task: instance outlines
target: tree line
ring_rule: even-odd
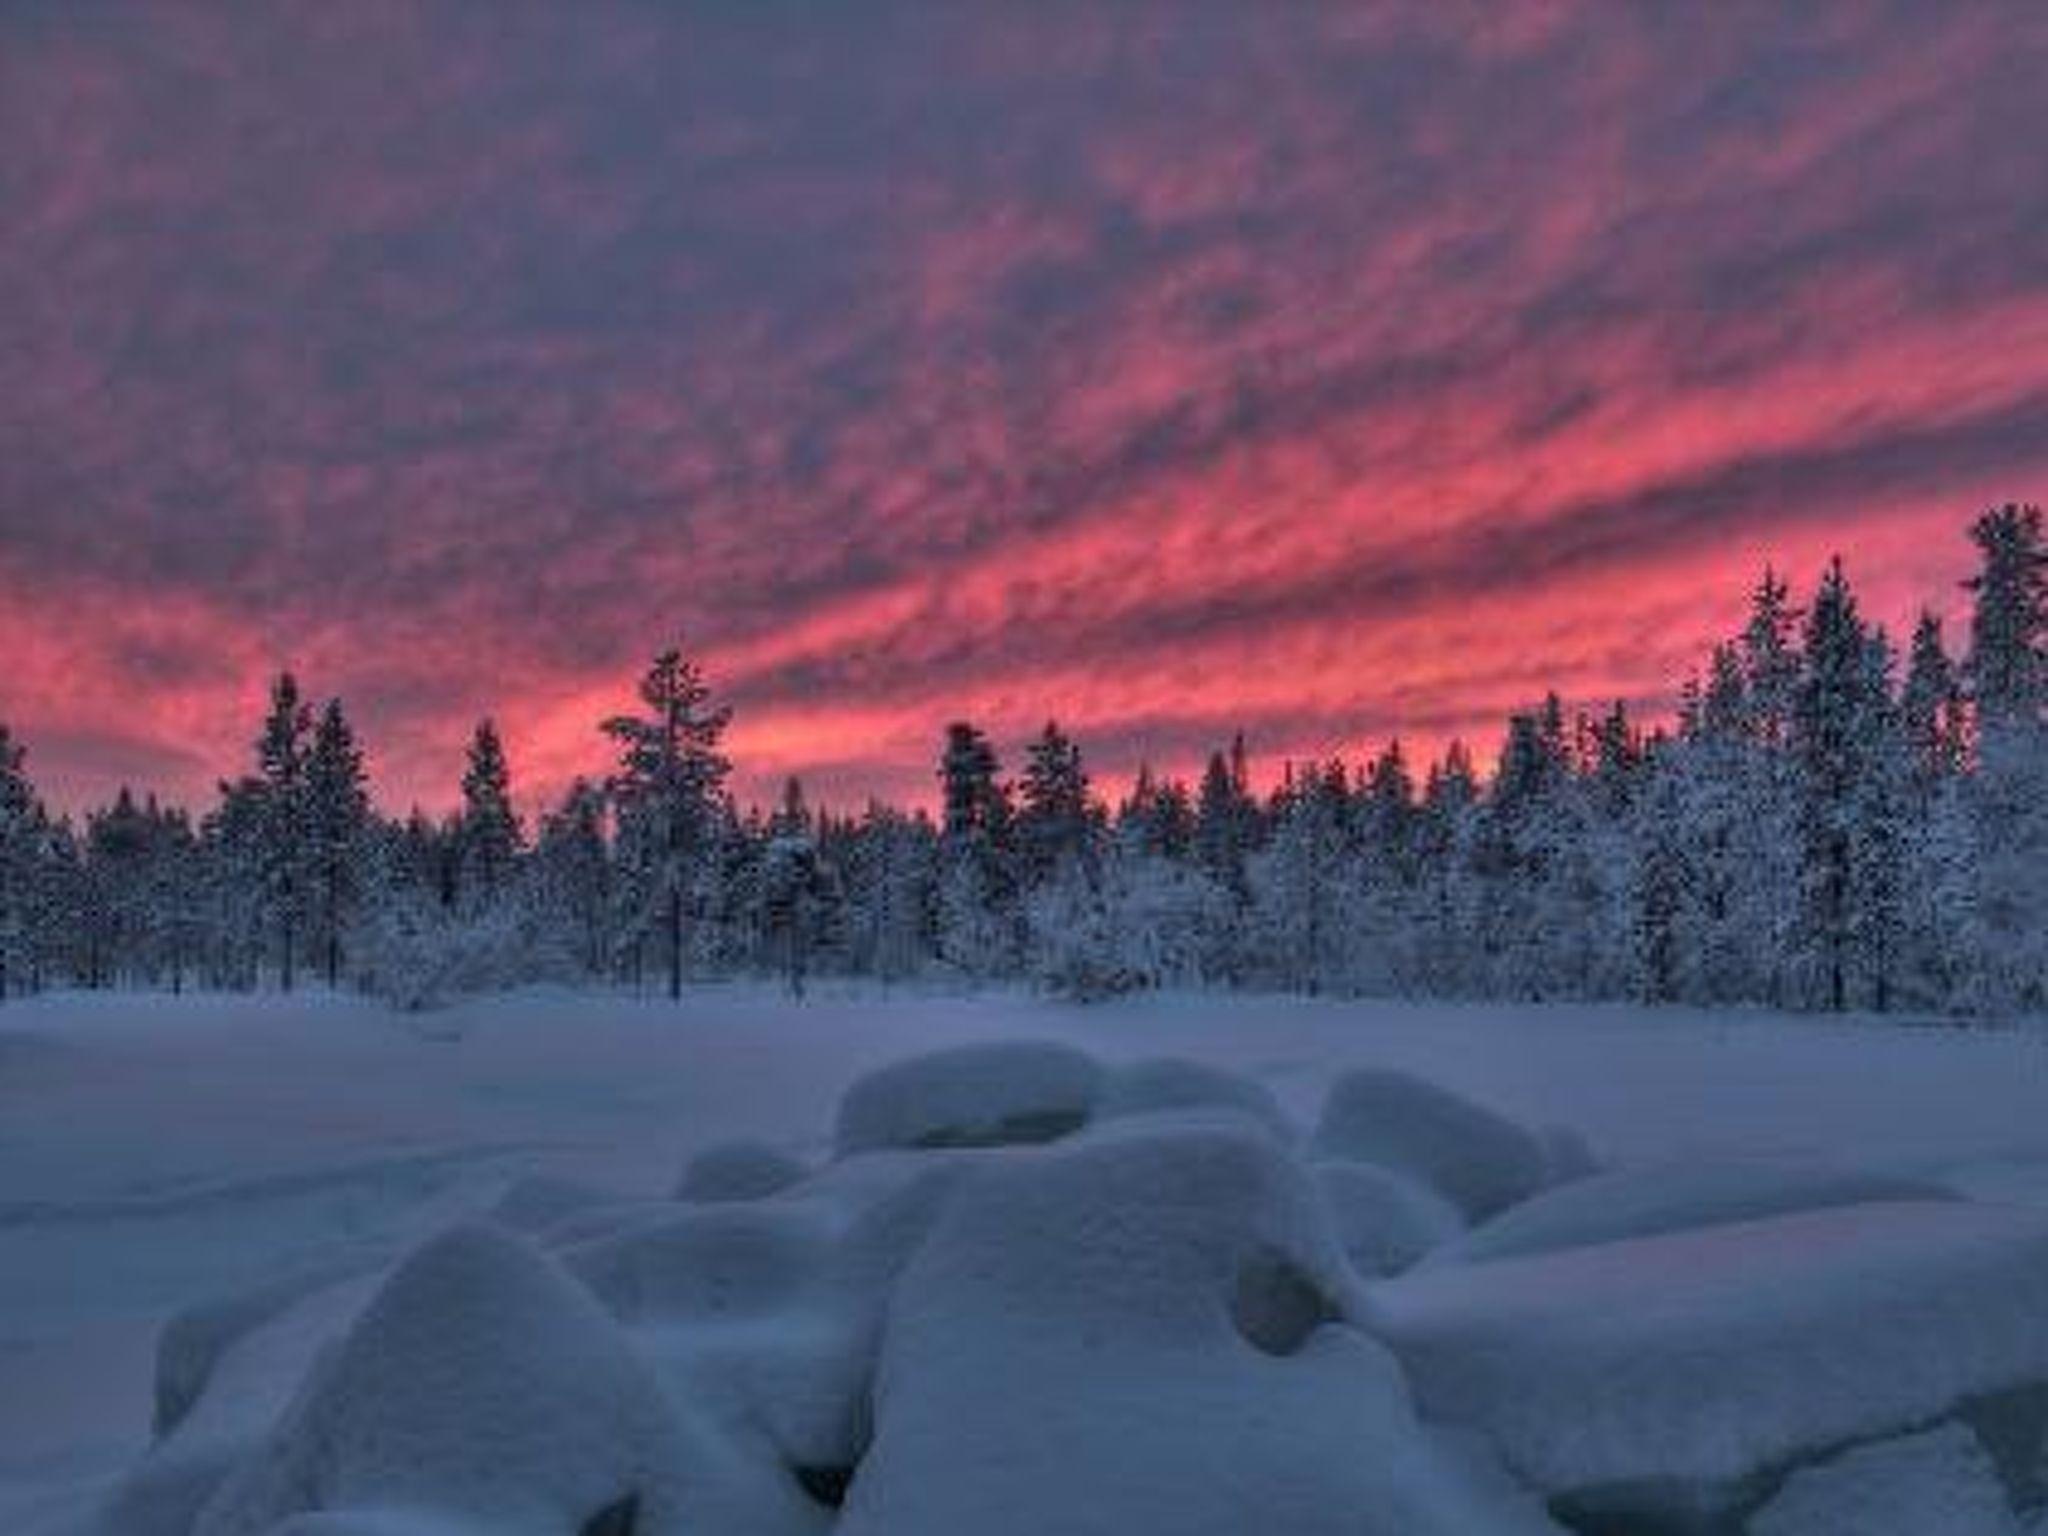
[[[722,746],[730,720],[693,661],[674,649],[653,660],[631,712],[601,723],[614,758],[608,777],[578,781],[530,828],[515,810],[506,748],[492,720],[476,725],[454,814],[388,819],[373,808],[362,746],[340,700],[313,705],[290,673],[276,678],[247,771],[201,817],[126,790],[79,820],[49,815],[26,773],[23,749],[0,724],[0,999],[55,986],[289,990],[309,975],[412,1006],[525,982],[658,986],[677,997],[692,978],[775,974],[800,993],[812,975],[1032,983],[1079,997],[1177,985],[1450,998],[1593,999],[2003,1017],[2048,1008],[2048,552],[2039,508],[2005,504],[1974,520],[1968,632],[1957,654],[1934,613],[1923,613],[1903,649],[1865,617],[1839,558],[1802,602],[1768,569],[1750,592],[1746,622],[1683,687],[1675,721],[1646,731],[1622,705],[1568,712],[1555,695],[1509,719],[1494,771],[1483,779],[1459,743],[1417,773],[1397,741],[1365,762],[1293,762],[1270,793],[1253,789],[1242,737],[1212,755],[1194,783],[1144,770],[1114,806],[1095,791],[1078,744],[1049,722],[1009,778],[987,733],[963,720],[943,733],[937,815],[875,803],[849,816],[813,810],[795,780],[773,808],[741,808]]]

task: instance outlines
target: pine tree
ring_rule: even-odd
[[[971,977],[1010,973],[1017,962],[1022,920],[1012,854],[1014,819],[1008,788],[999,782],[999,761],[985,734],[965,721],[949,725],[939,768],[945,824],[938,851],[937,924],[942,957]]]
[[[1965,668],[1977,730],[1977,770],[1971,788],[1974,850],[1967,940],[1969,1001],[1980,1010],[2000,1014],[2048,1005],[2048,717],[2048,557],[2040,509],[2009,504],[1983,513],[1970,530],[1980,554],[1980,571],[1965,585],[1974,597],[1970,649]]]
[[[787,781],[782,803],[767,827],[762,870],[762,926],[775,951],[790,995],[801,1000],[812,968],[835,914],[840,889],[836,871],[821,854],[818,831],[806,806],[800,781],[793,777]]]
[[[613,900],[611,855],[606,833],[607,802],[601,789],[580,778],[571,785],[557,809],[543,818],[534,856],[536,895],[543,931],[567,945],[573,969],[588,978],[604,974],[610,955],[609,918]]]
[[[1865,981],[1874,1006],[1889,1002],[1889,958],[1896,929],[1897,876],[1893,867],[1898,841],[1890,750],[1900,741],[1888,693],[1889,647],[1864,625],[1839,557],[1823,577],[1806,621],[1803,674],[1794,719],[1794,748],[1800,788],[1802,862],[1800,952],[1821,986],[1825,1006],[1839,1012],[1850,1003],[1852,982]]]
[[[345,935],[362,892],[364,843],[371,814],[363,754],[339,699],[331,699],[321,712],[306,765],[306,827],[307,861],[314,934],[320,946],[324,973],[329,987],[340,985]]]
[[[1980,515],[1969,531],[1980,552],[1981,570],[1964,585],[1975,597],[1968,671],[1979,727],[1986,732],[2039,724],[2048,698],[2048,553],[2040,507],[2008,504]]]
[[[731,765],[719,750],[731,716],[730,708],[715,706],[697,665],[674,648],[658,655],[638,686],[642,714],[611,717],[602,729],[619,746],[619,768],[609,786],[622,823],[622,839],[631,843],[642,920],[657,920],[665,946],[669,997],[680,1000],[685,960],[685,923],[691,880],[713,837],[720,794]]]
[[[1900,723],[1910,756],[1915,782],[1924,791],[1963,772],[1969,750],[1968,730],[1961,679],[1945,648],[1940,617],[1924,609],[1918,617],[1911,644],[1907,676],[1900,695]]]
[[[262,883],[272,925],[278,937],[280,986],[287,992],[293,990],[307,900],[305,863],[307,832],[306,778],[312,717],[291,672],[282,672],[273,683],[270,706],[256,747],[262,819],[260,850]]]
[[[487,906],[504,894],[523,846],[523,830],[513,805],[508,764],[501,737],[493,720],[487,717],[478,723],[468,747],[465,771],[461,780],[462,802],[454,835],[458,900],[473,909]]]
[[[1015,836],[1027,882],[1043,880],[1068,860],[1080,861],[1085,872],[1092,866],[1095,817],[1091,804],[1089,781],[1078,745],[1049,720],[1040,736],[1029,745],[1019,791],[1020,806],[1015,821]]]
[[[25,750],[13,738],[4,722],[0,722],[0,1002],[26,989],[35,967],[38,898],[45,875],[44,860],[47,820],[24,766]]]

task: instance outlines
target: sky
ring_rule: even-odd
[[[1111,783],[1141,760],[1184,770],[1241,727],[1259,760],[1496,740],[1504,714],[1545,692],[1664,708],[1768,559],[1805,586],[1838,549],[1873,612],[1896,626],[1929,601],[1960,627],[1969,518],[1992,502],[2048,500],[2048,8],[2037,4],[1492,4],[717,4],[452,0],[171,4],[14,0],[0,14],[0,707],[50,799],[75,806],[129,780],[197,803],[246,763],[269,674],[284,666],[358,719],[384,804],[449,804],[472,722],[494,713],[531,803],[608,762],[595,722],[622,707],[649,656],[680,640],[731,704],[743,796],[798,772],[824,801],[928,797],[944,722],[975,718],[1007,753],[1056,716]]]

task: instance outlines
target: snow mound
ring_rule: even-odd
[[[677,1189],[677,1199],[697,1203],[743,1202],[770,1198],[801,1182],[810,1172],[803,1163],[784,1151],[761,1142],[741,1140],[716,1144],[699,1151],[688,1164]]]
[[[588,1286],[614,1316],[628,1323],[753,1316],[778,1309],[820,1277],[831,1255],[830,1234],[819,1219],[804,1212],[735,1206],[688,1212],[656,1227],[631,1231],[562,1251],[561,1261]]]
[[[1541,1193],[1493,1218],[1431,1256],[1431,1263],[1496,1259],[1755,1219],[1794,1211],[1875,1202],[1949,1199],[1948,1192],[1934,1185],[1889,1175],[1758,1161],[1725,1160],[1662,1164],[1593,1175]]]
[[[1178,1058],[1155,1058],[1117,1067],[1108,1074],[1095,1113],[1098,1120],[1167,1114],[1201,1115],[1210,1112],[1241,1115],[1268,1130],[1283,1143],[1292,1143],[1296,1132],[1271,1092],[1255,1080],[1214,1067]]]
[[[508,1186],[490,1210],[491,1220],[518,1231],[536,1234],[584,1212],[620,1203],[621,1195],[579,1182],[546,1175],[531,1175],[517,1179]]]
[[[1398,1172],[1362,1163],[1333,1162],[1317,1165],[1313,1172],[1339,1242],[1353,1267],[1362,1275],[1376,1277],[1400,1273],[1464,1231],[1463,1215],[1444,1198]]]
[[[1319,1160],[1361,1162],[1391,1168],[1416,1178],[1454,1203],[1473,1220],[1482,1219],[1533,1194],[1550,1179],[1551,1158],[1542,1140],[1521,1126],[1445,1089],[1394,1070],[1366,1069],[1349,1072],[1332,1084],[1309,1148]]]
[[[242,1292],[194,1304],[173,1315],[159,1332],[155,1360],[152,1428],[155,1439],[167,1438],[181,1425],[206,1392],[221,1360],[240,1342],[311,1294],[345,1278],[348,1271],[337,1269],[289,1276]]]
[[[194,1536],[258,1536],[291,1516],[323,1511],[420,1511],[507,1536],[551,1536],[582,1530],[598,1512],[632,1503],[640,1536],[697,1528],[806,1529],[787,1517],[798,1501],[792,1493],[780,1523],[766,1489],[774,1469],[752,1469],[681,1419],[651,1374],[590,1295],[541,1253],[502,1230],[477,1226],[454,1229],[429,1243],[395,1271],[339,1345],[322,1358],[259,1452],[227,1479],[194,1526]]]
[[[1308,1176],[1263,1133],[1244,1127],[1172,1125],[972,1165],[903,1274],[889,1305],[874,1393],[874,1439],[852,1474],[838,1531],[844,1536],[1043,1536],[1126,1536],[1143,1530],[1221,1536],[1257,1530],[1373,1536],[1468,1536],[1553,1529],[1528,1501],[1466,1472],[1413,1417],[1397,1367],[1382,1347],[1342,1321],[1349,1307],[1344,1267]]]
[[[1953,1423],[1916,1435],[1855,1448],[1824,1464],[1799,1470],[1748,1524],[1749,1536],[1987,1536],[2020,1536],[2021,1526],[2009,1507],[1991,1459],[1970,1429]]]
[[[878,1070],[852,1084],[841,1100],[834,1144],[839,1155],[886,1148],[919,1149],[1033,1144],[1052,1141],[1082,1128],[1090,1118],[1102,1086],[1103,1070],[1086,1054],[1058,1044],[1030,1042],[1001,1042],[960,1047],[915,1057]]]
[[[1971,1399],[2048,1381],[2048,1213],[1940,1202],[1853,1205],[1471,1265],[1432,1266],[1371,1287],[1366,1305],[1376,1330],[1401,1357],[1425,1413],[1487,1431],[1515,1471],[1546,1493],[1585,1495],[1589,1504],[1614,1503],[1616,1490],[1710,1504],[1744,1478],[1857,1439],[1901,1433],[1949,1415]]]

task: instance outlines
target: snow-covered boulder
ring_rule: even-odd
[[[1947,1192],[1934,1185],[1893,1175],[1751,1160],[1708,1160],[1658,1164],[1594,1175],[1542,1192],[1475,1228],[1430,1256],[1433,1263],[1496,1259],[1742,1221],[1802,1210],[1872,1202],[1948,1199]]]
[[[338,1345],[324,1356],[260,1450],[228,1478],[200,1515],[193,1536],[261,1536],[291,1516],[323,1511],[417,1511],[500,1536],[553,1536],[582,1530],[599,1512],[631,1504],[636,1536],[667,1536],[689,1530],[811,1531],[817,1517],[779,1467],[752,1464],[684,1417],[590,1294],[540,1252],[500,1229],[478,1226],[454,1229],[421,1248],[393,1274]]]
[[[1252,1079],[1204,1064],[1177,1058],[1154,1058],[1116,1067],[1108,1073],[1094,1115],[1099,1122],[1138,1116],[1172,1115],[1196,1118],[1219,1114],[1241,1116],[1265,1128],[1284,1144],[1293,1142],[1295,1131],[1271,1091]]]
[[[2013,1512],[1990,1456],[1967,1426],[1948,1424],[1913,1436],[1856,1447],[1824,1463],[1797,1471],[1747,1525],[1748,1536],[2021,1536],[2022,1527]]]
[[[1471,1220],[1480,1220],[1529,1196],[1549,1182],[1551,1159],[1543,1141],[1525,1128],[1434,1084],[1389,1069],[1362,1069],[1349,1072],[1332,1083],[1309,1147],[1318,1160],[1361,1162],[1391,1168],[1419,1180],[1458,1206]]]
[[[695,1203],[743,1202],[770,1198],[801,1182],[810,1172],[803,1163],[785,1151],[762,1142],[737,1140],[704,1147],[688,1163],[677,1189],[677,1199]]]
[[[158,1333],[153,1384],[153,1434],[160,1440],[174,1433],[205,1394],[222,1359],[239,1343],[313,1294],[337,1285],[354,1271],[354,1266],[335,1266],[285,1277],[241,1292],[196,1303],[171,1316]]]
[[[489,1211],[492,1221],[520,1232],[539,1233],[581,1213],[619,1203],[622,1198],[619,1194],[577,1181],[546,1175],[530,1175],[511,1182]]]
[[[658,1226],[633,1230],[560,1251],[561,1262],[593,1291],[615,1317],[627,1323],[719,1320],[760,1315],[785,1306],[794,1294],[821,1283],[831,1254],[831,1233],[817,1217],[801,1210],[736,1205],[687,1211]]]
[[[1478,1264],[1430,1266],[1368,1288],[1370,1324],[1400,1355],[1425,1413],[1485,1430],[1524,1480],[1588,1508],[1713,1508],[1739,1498],[1758,1475],[1859,1439],[1902,1433],[1948,1416],[1975,1399],[2048,1381],[2048,1213],[1932,1201],[1850,1205]]]
[[[875,1389],[874,1440],[853,1474],[838,1531],[844,1536],[1044,1536],[1124,1536],[1145,1531],[1222,1536],[1267,1529],[1297,1536],[1464,1536],[1552,1530],[1532,1502],[1474,1476],[1413,1417],[1398,1368],[1382,1346],[1344,1322],[1349,1281],[1309,1177],[1264,1134],[1248,1127],[1164,1126],[972,1166],[898,1283],[888,1310]]]
[[[1362,1163],[1334,1162],[1315,1165],[1314,1176],[1339,1243],[1354,1268],[1363,1276],[1376,1277],[1400,1273],[1464,1231],[1463,1214],[1445,1198],[1397,1171]]]
[[[1044,1143],[1072,1133],[1087,1123],[1100,1093],[1104,1072],[1090,1057],[1066,1046],[1036,1042],[999,1042],[964,1046],[916,1057],[879,1069],[851,1085],[840,1102],[835,1140],[840,1155],[886,1148],[956,1148]]]

